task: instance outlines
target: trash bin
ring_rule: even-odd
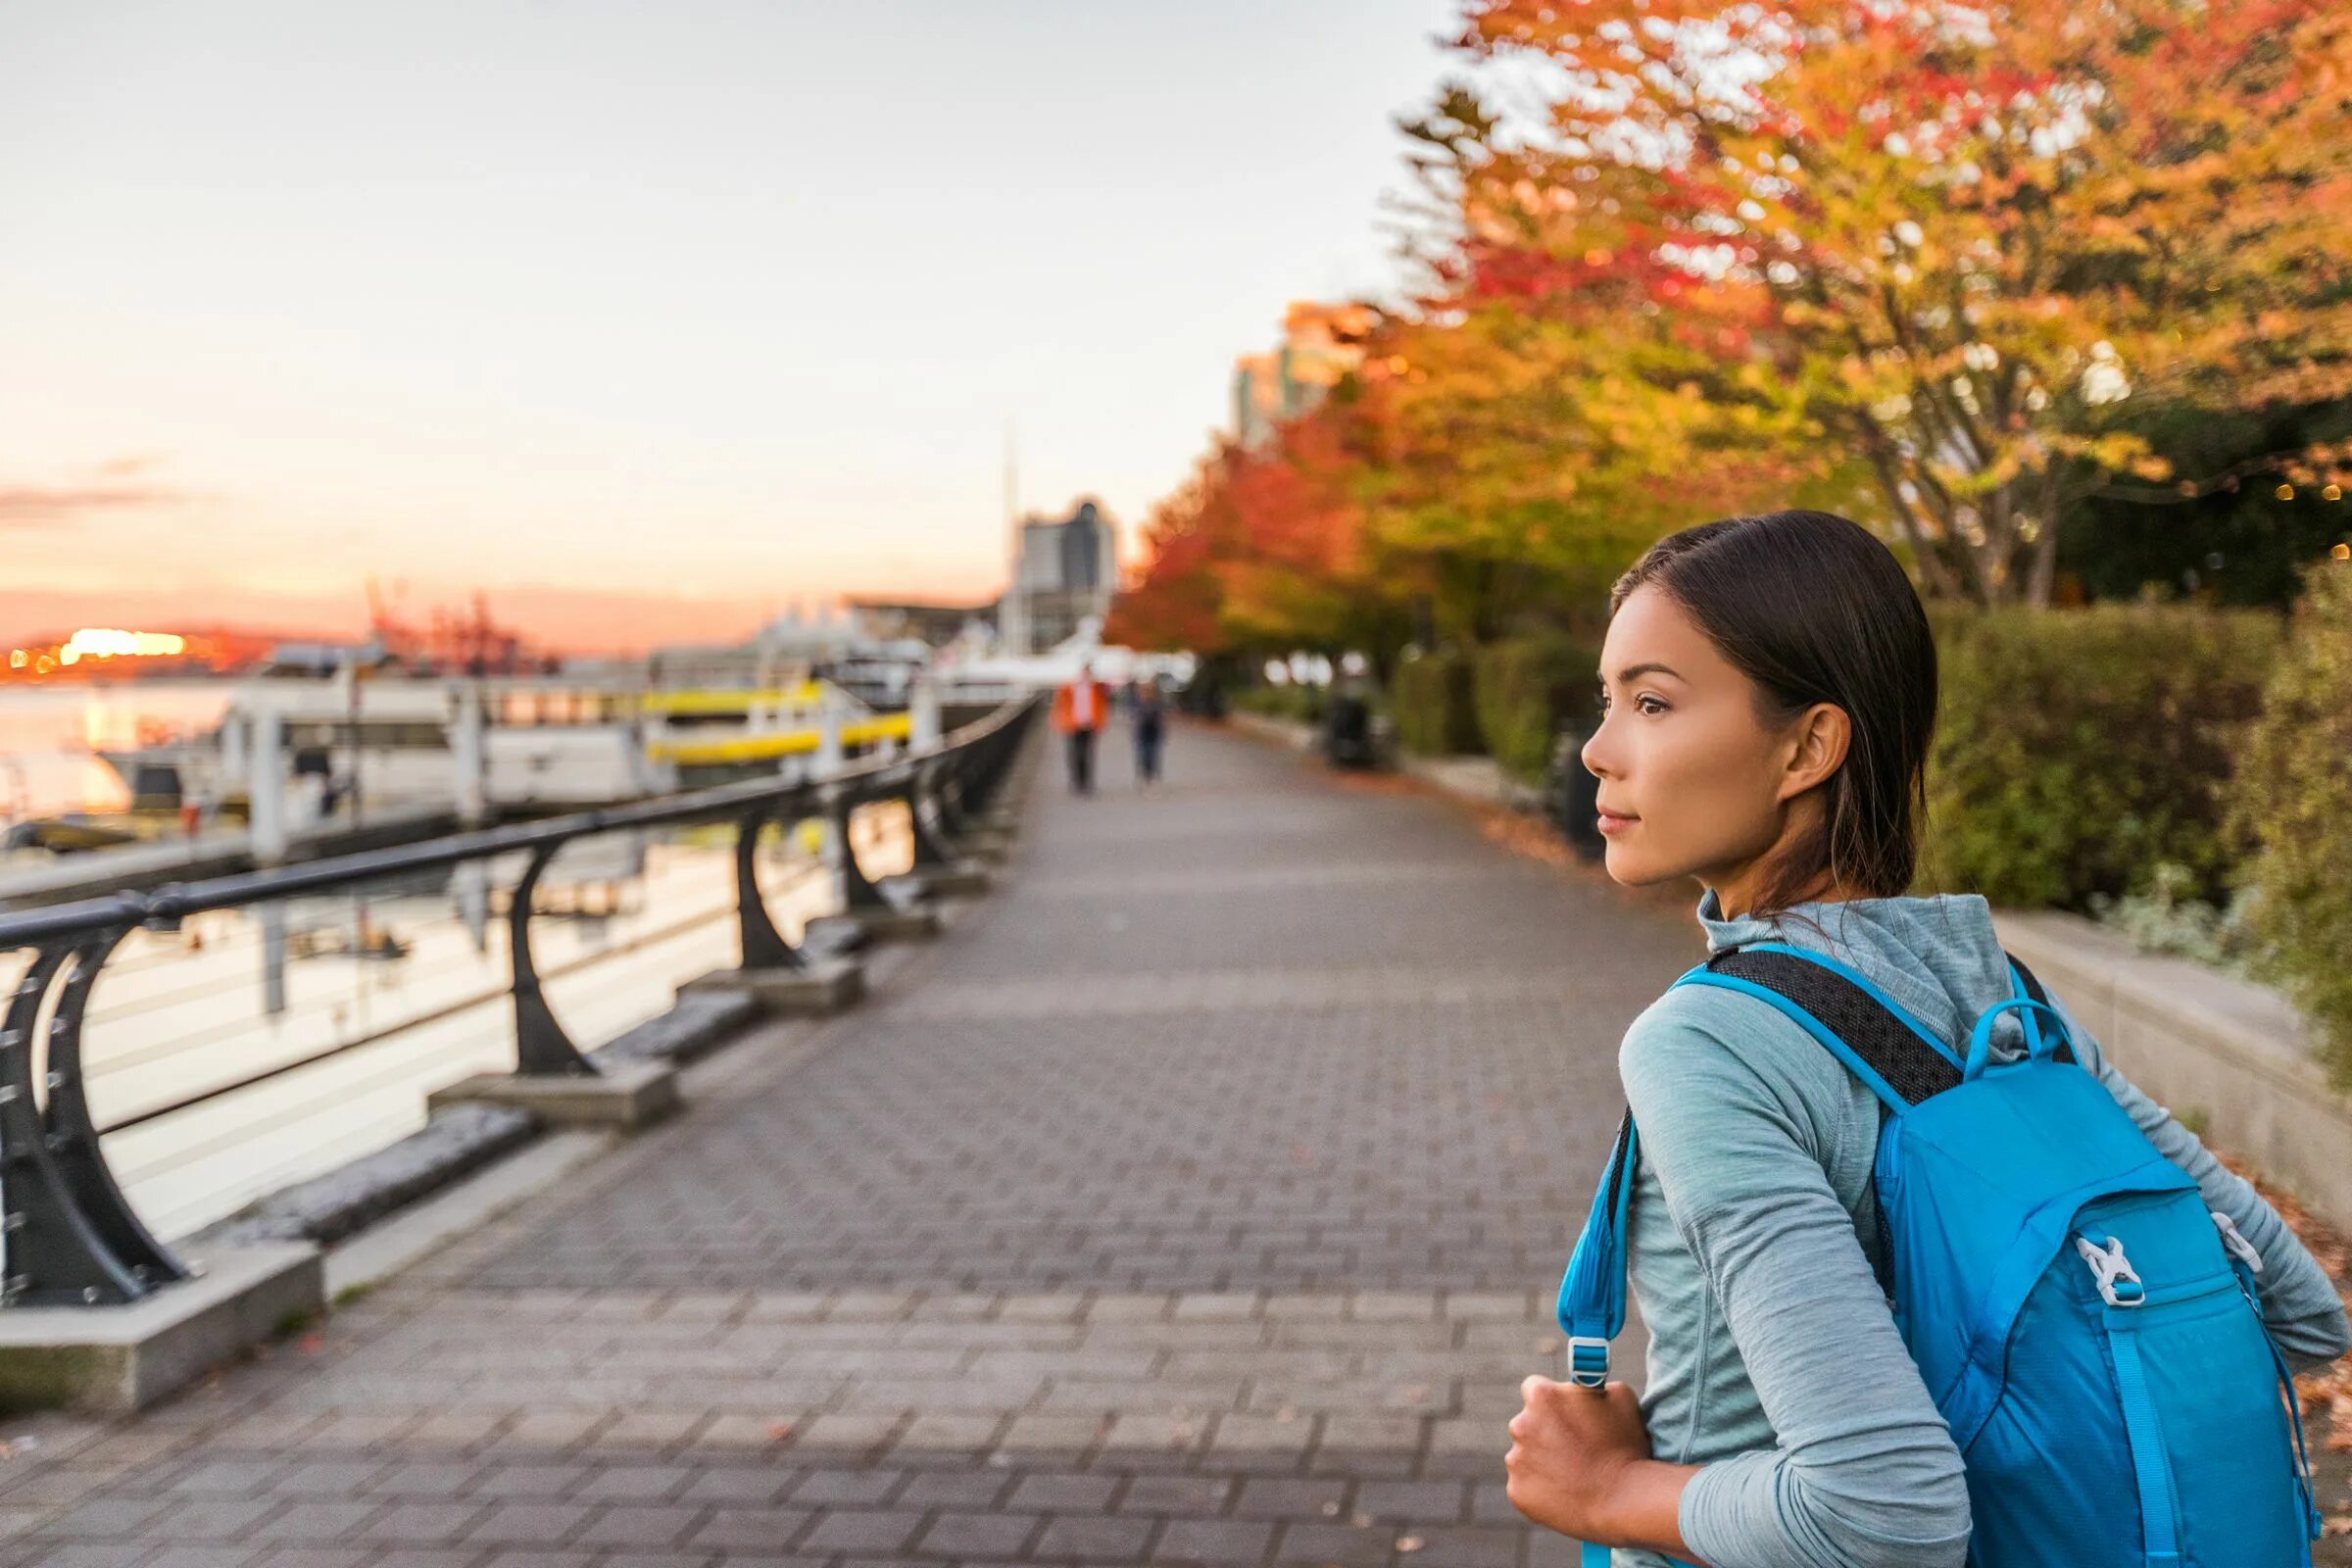
[[[1323,748],[1326,759],[1334,767],[1368,768],[1377,765],[1373,738],[1374,709],[1361,693],[1334,689],[1326,704],[1323,728]]]
[[[1581,753],[1590,733],[1569,726],[1557,732],[1547,771],[1547,796],[1554,823],[1581,859],[1597,860],[1604,855],[1606,842],[1597,829],[1597,779],[1582,763]]]

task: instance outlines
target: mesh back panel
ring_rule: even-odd
[[[1734,951],[1717,955],[1707,965],[1710,971],[1757,985],[1789,1000],[1836,1035],[1908,1102],[1916,1103],[1961,1083],[1961,1071],[1884,1005],[1850,980],[1819,964],[1782,953]]]

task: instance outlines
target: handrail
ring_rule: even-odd
[[[32,948],[34,957],[12,994],[0,996],[0,1230],[9,1263],[0,1284],[0,1308],[22,1304],[106,1304],[136,1300],[189,1273],[140,1223],[107,1166],[84,1092],[80,1045],[88,996],[109,956],[133,928],[172,929],[190,915],[353,886],[521,852],[529,858],[506,914],[518,1074],[529,1076],[595,1076],[603,1070],[569,1039],[546,1002],[529,943],[533,886],[559,849],[590,835],[722,820],[735,823],[734,865],[741,965],[750,970],[801,970],[809,962],[772,924],[755,875],[757,842],[768,823],[789,812],[828,818],[838,842],[843,903],[854,911],[888,903],[859,868],[848,836],[848,813],[857,805],[904,799],[910,813],[918,865],[935,867],[977,805],[995,791],[1041,705],[1035,696],[1012,700],[921,752],[839,768],[822,779],[751,779],[620,806],[140,891],[133,890],[0,916],[0,952]],[[182,1111],[227,1091],[215,1089],[154,1114]]]
[[[145,891],[130,890],[17,913],[0,913],[0,952],[131,925],[167,929],[188,915],[319,891],[410,872],[440,869],[469,860],[564,844],[576,838],[606,831],[677,825],[722,819],[751,808],[808,797],[820,815],[838,797],[852,802],[890,795],[911,782],[917,769],[936,759],[977,744],[1020,717],[1029,705],[1015,701],[945,736],[937,748],[924,753],[850,765],[822,780],[743,780],[635,803],[338,856],[293,865],[240,872]]]

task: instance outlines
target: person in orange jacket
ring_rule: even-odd
[[[1052,717],[1056,730],[1066,737],[1070,787],[1075,794],[1086,795],[1093,791],[1093,756],[1097,736],[1107,720],[1112,697],[1107,684],[1094,677],[1090,664],[1081,664],[1077,677],[1056,689]]]

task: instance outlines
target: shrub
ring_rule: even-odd
[[[2274,670],[2260,719],[2251,729],[2236,815],[2260,848],[2247,866],[2246,880],[2254,894],[2252,921],[2265,949],[2263,968],[2307,1015],[2338,1080],[2352,1086],[2352,567],[2325,564],[2312,574],[2295,617],[2292,640]]]
[[[1232,708],[1240,710],[1306,723],[1320,722],[1324,707],[1324,689],[1317,686],[1295,683],[1275,686],[1271,683],[1247,687],[1232,694],[1229,700]]]
[[[2112,604],[2063,612],[2022,610],[1936,615],[1941,706],[1929,773],[1929,813],[1921,879],[1928,887],[1978,891],[1999,905],[2086,909],[2092,899],[2149,893],[2160,865],[2180,866],[2170,891],[2220,901],[2250,843],[2225,808],[2233,762],[2282,639],[2278,618],[2262,612]]]
[[[1421,755],[1442,756],[1479,752],[1480,738],[1472,702],[1469,662],[1456,652],[1428,653],[1399,664],[1393,683],[1392,700],[1398,743]]]
[[[1529,781],[1541,781],[1547,767],[1556,730],[1563,718],[1590,725],[1598,676],[1597,652],[1556,634],[1508,638],[1478,649],[1471,662],[1475,717],[1486,751],[1510,773]]]
[[[2186,957],[2225,972],[2250,978],[2261,943],[2250,913],[2255,901],[2250,890],[2240,890],[2227,905],[2218,906],[2200,898],[2194,875],[2181,866],[2161,862],[2154,867],[2146,890],[2117,898],[2092,893],[2088,902],[2093,918],[2129,940],[2139,952]]]

